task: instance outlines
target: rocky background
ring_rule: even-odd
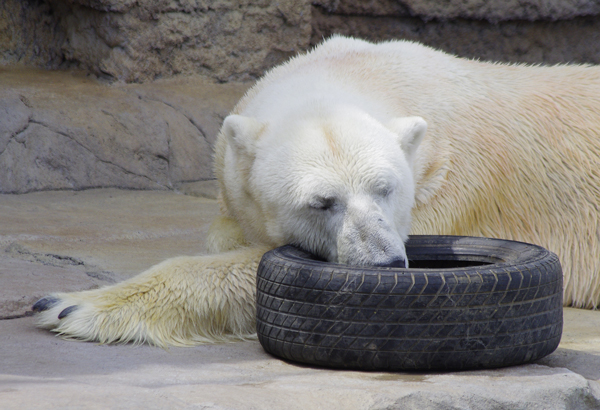
[[[0,193],[21,193],[44,190],[106,187],[190,190],[213,196],[212,190],[196,189],[199,182],[212,180],[211,162],[212,146],[222,119],[256,78],[269,68],[306,49],[335,32],[373,40],[400,39],[415,40],[464,57],[510,62],[539,63],[600,63],[600,2],[589,0],[279,0],[1,0],[0,5]]]

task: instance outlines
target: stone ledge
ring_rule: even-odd
[[[563,338],[557,351],[534,364],[491,370],[456,372],[378,372],[342,371],[306,366],[283,361],[266,354],[256,341],[164,350],[150,346],[106,345],[59,340],[49,332],[35,328],[33,317],[0,320],[0,409],[91,408],[136,408],[153,409],[176,408],[231,409],[236,408],[271,409],[300,409],[326,408],[331,410],[402,409],[443,410],[452,409],[543,410],[597,410],[600,405],[600,312],[565,308]],[[24,317],[34,300],[50,291],[71,291],[106,285],[132,276],[169,257],[203,253],[207,227],[218,211],[216,202],[166,191],[135,191],[102,189],[79,192],[45,192],[0,196],[0,283],[0,317]]]
[[[72,71],[45,72],[40,70],[0,68],[0,88],[3,92],[0,98],[0,193],[14,193],[58,189],[86,189],[98,187],[112,187],[142,189],[174,189],[182,183],[213,179],[212,166],[213,144],[223,119],[250,85],[246,84],[215,84],[201,77],[174,78],[145,85],[127,84],[106,85],[80,72]]]

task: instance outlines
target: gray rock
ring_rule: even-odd
[[[277,2],[263,1],[236,1],[222,0],[207,2],[174,1],[60,0],[39,4],[8,0],[0,6],[0,26],[7,26],[7,34],[0,37],[0,49],[5,63],[22,62],[46,67],[77,66],[103,76],[127,82],[141,82],[178,74],[203,74],[222,81],[255,79],[267,69],[299,51],[306,49],[310,38],[310,2],[287,0]],[[20,26],[27,28],[21,31]]]
[[[493,23],[483,20],[462,18],[443,20],[435,19],[428,21],[413,17],[380,16],[345,14],[331,14],[319,9],[313,9],[313,32],[311,44],[317,44],[323,38],[335,33],[355,36],[373,41],[402,39],[419,42],[461,57],[500,62],[537,64],[584,63],[600,64],[600,16],[584,16],[553,22],[543,20],[532,22],[521,20],[510,20]]]
[[[491,22],[514,20],[527,20],[531,21],[542,20],[556,21],[569,19],[582,16],[596,15],[600,13],[600,4],[592,0],[511,0],[505,1],[467,0],[454,0],[443,2],[432,0],[403,0],[412,15],[417,15],[427,20],[435,18],[440,19],[454,19],[459,18],[487,20]]]
[[[163,350],[146,346],[99,346],[95,344],[60,341],[48,334],[32,328],[32,318],[0,321],[0,342],[4,348],[0,353],[2,361],[0,403],[3,409],[39,409],[51,407],[94,408],[97,402],[105,408],[136,408],[153,409],[176,408],[205,409],[338,409],[351,410],[382,409],[455,410],[463,409],[484,410],[595,410],[600,402],[592,389],[595,383],[565,369],[534,365],[488,371],[440,374],[383,373],[329,370],[286,363],[266,354],[257,342],[252,342]]]
[[[7,146],[11,140],[20,138],[19,136],[27,127],[31,118],[32,112],[19,97],[17,94],[9,92],[6,97],[0,99],[0,156],[6,150]]]
[[[0,64],[21,64],[47,68],[78,67],[94,73],[99,77],[126,82],[144,82],[180,74],[200,74],[221,82],[254,80],[271,67],[294,55],[332,33],[340,32],[372,39],[403,38],[415,39],[463,56],[504,61],[535,62],[599,62],[600,56],[596,39],[599,33],[597,21],[600,10],[600,2],[589,0],[512,0],[508,1],[462,0],[445,1],[427,0],[375,0],[366,2],[357,0],[245,1],[87,0],[54,0],[46,2],[24,2],[17,0],[6,0],[0,3]]]
[[[61,260],[62,255],[36,254],[27,251],[34,261],[30,261],[25,258],[8,250],[5,254],[0,255],[0,281],[2,285],[0,289],[0,320],[27,316],[31,311],[31,307],[38,299],[52,292],[65,291],[75,291],[91,289],[116,282],[109,273],[101,275],[92,270],[90,275],[87,275],[85,269],[78,265],[71,265],[67,263],[62,266],[57,266]]]
[[[0,192],[17,193],[53,189],[83,189],[97,187],[114,187],[144,189],[172,189],[180,183],[213,179],[212,168],[212,156],[213,144],[222,120],[247,88],[247,84],[218,85],[197,77],[156,82],[152,85],[106,85],[77,73],[63,72],[43,73],[31,70],[5,69],[0,82],[0,89],[7,91],[6,97],[0,93]]]
[[[527,20],[531,21],[544,20],[554,21],[571,19],[575,17],[595,15],[600,14],[600,4],[592,0],[575,0],[571,1],[559,0],[516,0],[500,1],[478,0],[449,0],[445,1],[433,0],[375,0],[367,2],[356,0],[317,0],[312,3],[324,7],[329,12],[338,14],[355,15],[386,16],[416,16],[425,20],[438,19],[446,20],[458,18],[484,20],[495,22],[513,20]]]

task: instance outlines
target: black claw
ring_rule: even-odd
[[[52,296],[47,296],[40,299],[33,305],[32,310],[32,311],[37,312],[41,312],[47,310],[51,308],[60,302],[60,299]]]
[[[58,314],[58,319],[62,319],[67,316],[71,313],[79,308],[77,305],[72,305],[74,306],[70,306],[61,311],[59,315]]]

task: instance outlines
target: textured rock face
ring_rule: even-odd
[[[184,183],[212,179],[212,145],[223,118],[253,81],[269,68],[336,33],[374,40],[405,39],[417,41],[464,57],[507,62],[544,63],[600,63],[600,2],[589,0],[367,0],[283,0],[276,2],[265,0],[1,0],[0,5],[0,65],[15,67],[0,69],[0,192],[15,193],[56,189],[83,189],[95,187],[116,187],[140,189],[171,189]],[[78,69],[91,76],[66,72],[47,73],[23,68],[32,66],[47,69]]]
[[[86,69],[96,69],[104,74],[125,81],[142,81],[180,73],[196,73],[208,75],[221,81],[254,79],[271,66],[307,47],[310,33],[310,7],[309,3],[286,0],[276,3],[268,1],[148,1],[82,1],[74,4],[67,16],[67,40],[69,44],[68,59],[86,62]]]
[[[280,2],[219,0],[215,1],[119,0],[53,0],[46,2],[8,0],[0,9],[0,21],[12,30],[0,38],[5,62],[29,62],[39,66],[55,68],[61,65],[76,65],[99,75],[127,82],[140,82],[181,73],[203,74],[221,81],[254,79],[267,69],[293,54],[307,48],[310,37],[310,2],[286,0]],[[49,27],[36,28],[40,21],[45,21]],[[43,50],[42,55],[37,55],[32,49]],[[24,49],[15,53],[14,48]]]
[[[451,19],[426,21],[420,18],[388,16],[331,14],[323,10],[313,9],[313,36],[310,44],[315,44],[332,33],[352,35],[374,41],[381,40],[404,39],[418,42],[464,57],[492,61],[538,64],[583,63],[600,64],[600,18],[596,16],[582,16],[567,20],[530,22],[522,20],[510,20],[493,23],[484,20],[470,19]]]
[[[418,16],[425,20],[438,19],[453,19],[457,18],[486,20],[492,22],[511,20],[551,20],[549,21],[568,19],[581,16],[595,15],[600,13],[600,5],[597,1],[583,0],[506,0],[502,1],[478,0],[448,0],[444,1],[434,0],[372,0],[367,2],[354,0],[315,0],[313,4],[322,6],[329,12],[352,15],[391,16]]]
[[[58,23],[58,18],[53,11],[53,7],[48,2],[37,2],[30,0],[1,0],[0,5],[0,66],[4,63],[19,63],[47,68],[56,68],[66,65],[61,48],[66,39],[64,32]]]
[[[334,33],[350,34],[374,40],[401,38],[416,40],[463,56],[505,61],[532,62],[600,62],[599,20],[600,3],[592,0],[451,0],[447,1],[427,0],[318,0],[244,1],[222,0],[5,0],[0,4],[0,64],[17,63],[46,68],[77,67],[90,71],[101,77],[128,82],[142,82],[179,74],[201,74],[222,82],[256,79],[267,69]]]
[[[212,146],[222,120],[247,88],[246,84],[230,85],[212,84],[198,78],[162,81],[149,85],[118,85],[108,86],[79,73],[0,69],[0,89],[5,90],[0,96],[0,192],[15,193],[54,189],[81,189],[105,186],[141,189],[172,189],[187,181],[212,179]]]

